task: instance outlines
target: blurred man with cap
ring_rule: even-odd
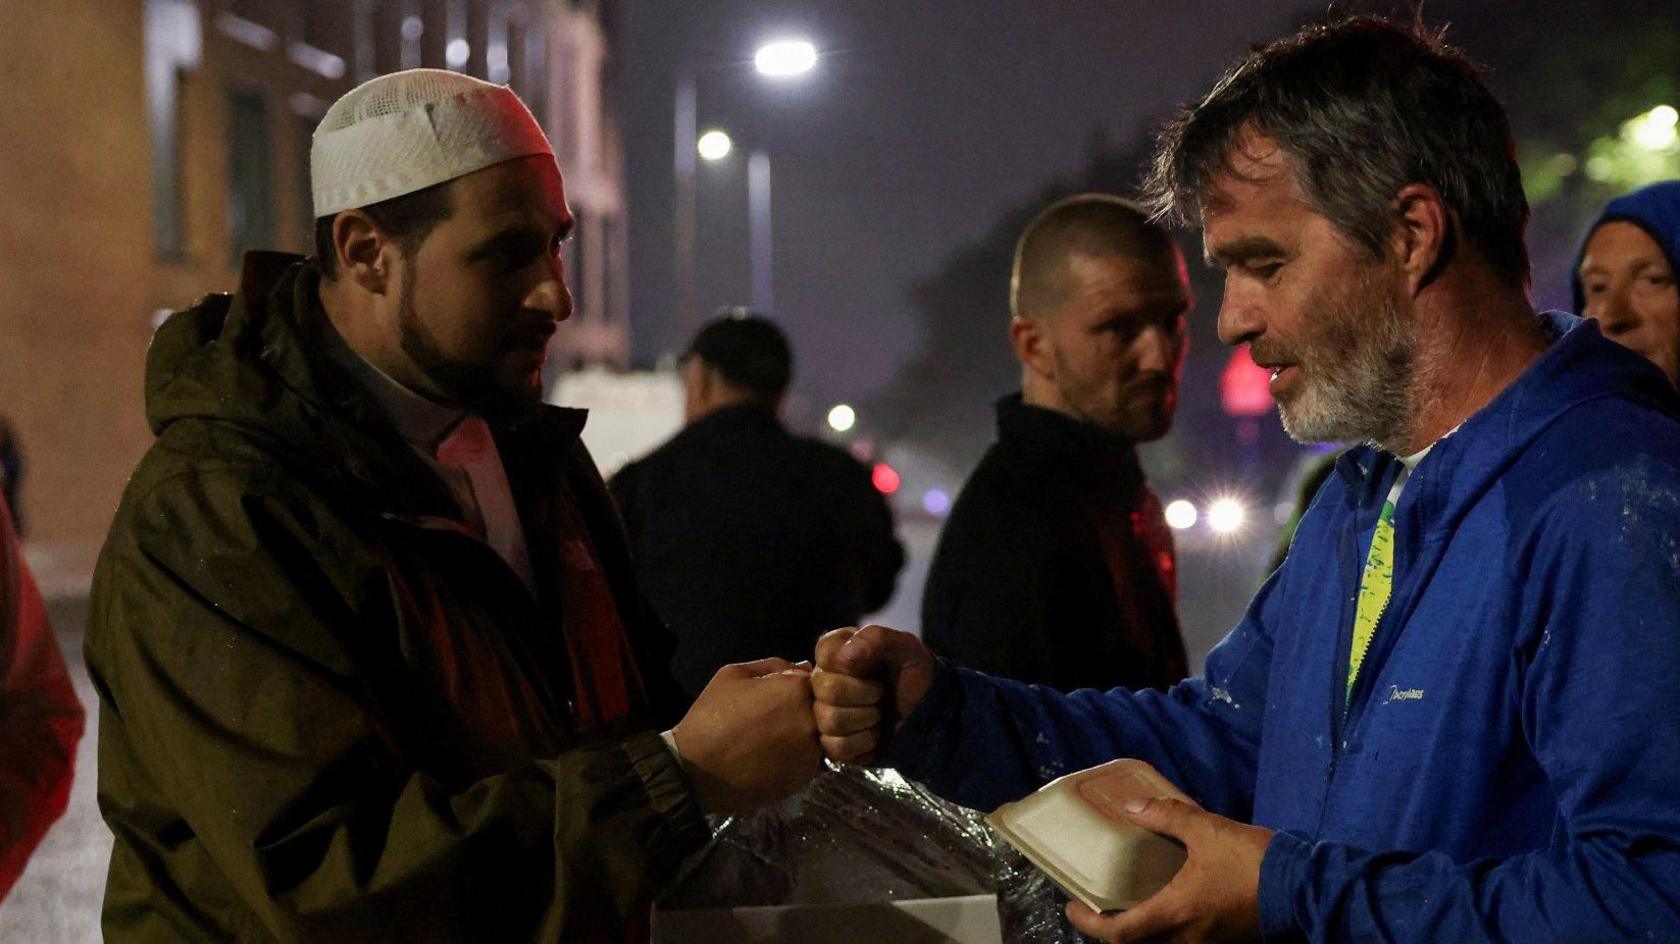
[[[696,335],[682,361],[686,427],[658,450],[621,470],[610,483],[630,535],[638,576],[652,604],[677,638],[672,674],[690,695],[698,695],[721,665],[765,655],[804,659],[822,632],[853,623],[887,603],[904,558],[885,499],[872,485],[870,470],[839,448],[787,432],[778,417],[792,376],[792,354],[785,334],[768,318],[735,311],[713,320]]]
[[[725,668],[671,732],[681,699],[667,675],[668,637],[639,596],[612,504],[578,435],[585,415],[542,405],[536,392],[551,333],[572,311],[558,252],[573,224],[552,149],[533,116],[510,90],[448,71],[416,70],[376,78],[341,97],[316,129],[311,160],[318,258],[251,253],[235,295],[211,295],[161,326],[147,356],[147,413],[157,440],[132,476],[97,570],[86,654],[102,702],[99,803],[115,836],[103,925],[111,940],[645,940],[647,903],[708,835],[701,812],[735,812],[796,790],[818,767],[806,671],[779,659]]]

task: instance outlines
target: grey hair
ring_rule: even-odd
[[[1507,116],[1464,55],[1444,44],[1442,33],[1400,27],[1378,17],[1360,16],[1309,29],[1252,51],[1198,103],[1184,108],[1160,131],[1158,151],[1144,187],[1145,200],[1157,217],[1187,223],[1205,207],[1214,178],[1235,172],[1231,161],[1244,133],[1256,132],[1277,142],[1290,159],[1298,191],[1308,205],[1374,258],[1382,257],[1395,220],[1392,202],[1402,187],[1419,182],[1434,187],[1455,219],[1457,234],[1510,283],[1527,286],[1530,275],[1524,235],[1529,214]]]

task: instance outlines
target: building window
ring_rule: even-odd
[[[348,60],[354,56],[355,19],[359,16],[358,7],[364,5],[358,0],[308,0],[300,4],[302,16],[302,42],[317,50]]]
[[[574,227],[572,236],[564,244],[568,251],[563,256],[568,286],[572,295],[575,315],[591,315],[596,301],[594,288],[587,270],[591,256],[596,247],[591,244],[595,235],[591,215],[574,207]]]
[[[153,229],[156,254],[162,260],[182,260],[186,254],[186,234],[185,183],[183,169],[183,131],[181,124],[180,104],[185,78],[181,68],[169,68],[164,76],[152,80],[151,85],[164,87],[152,95],[151,118],[153,157],[152,175],[154,212]]]
[[[241,19],[272,29],[278,29],[283,25],[272,0],[221,0],[220,5],[223,11]]]
[[[181,103],[188,70],[196,68],[200,59],[202,39],[199,32],[199,11],[189,0],[147,0],[145,11],[145,71],[147,118],[151,150],[152,217],[154,250],[158,258],[170,261],[184,259],[186,252],[182,112]]]
[[[462,71],[479,78],[488,79],[489,72],[488,53],[490,38],[490,12],[484,0],[467,0],[461,4],[464,19],[463,34],[467,44],[468,57]]]
[[[510,33],[514,27],[513,18],[515,8],[499,5],[494,5],[489,8],[486,21],[486,79],[497,84],[510,84],[512,79],[511,56],[509,47]]]
[[[221,11],[216,18],[217,28],[226,36],[262,51],[274,51],[279,41],[279,34],[285,24],[280,14],[268,0],[221,0]]]
[[[378,8],[374,0],[351,0],[351,24],[352,34],[350,44],[352,63],[351,73],[354,82],[359,84],[376,76],[378,29],[376,13]]]
[[[529,103],[531,92],[531,78],[527,65],[528,55],[527,38],[529,31],[523,17],[513,17],[508,20],[505,35],[505,58],[507,69],[507,82],[522,99]]]
[[[373,19],[373,69],[377,75],[421,66],[421,43],[425,28],[419,3],[414,0],[387,0],[375,8]]]
[[[241,255],[247,250],[272,248],[275,240],[275,197],[272,138],[266,100],[259,90],[237,89],[229,91],[227,126],[229,198],[227,214],[231,263],[237,268]]]
[[[319,120],[311,115],[293,114],[294,133],[295,177],[298,185],[296,223],[299,232],[297,251],[305,255],[314,254],[313,239],[315,222],[311,176],[311,159],[312,137]]]
[[[451,8],[454,4],[447,0],[420,0],[423,30],[419,36],[422,66],[429,68],[447,68],[447,47],[456,37],[451,34]]]
[[[521,95],[532,113],[545,128],[549,128],[548,101],[548,85],[549,77],[547,40],[542,22],[538,20],[524,31],[523,56],[520,71],[514,74],[523,76],[524,84]]]
[[[549,132],[554,138],[560,151],[562,164],[570,169],[581,161],[584,143],[581,139],[581,121],[577,83],[581,75],[580,58],[576,55],[569,38],[557,36],[549,45],[549,55],[553,61],[553,66],[544,76],[546,89],[552,92],[550,111],[545,117]]]
[[[600,313],[603,323],[618,324],[623,320],[623,314],[628,308],[627,301],[624,297],[624,284],[621,277],[624,271],[625,239],[625,229],[621,218],[617,215],[604,217],[602,223],[603,294],[604,298]]]

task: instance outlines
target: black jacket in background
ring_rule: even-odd
[[[1081,688],[1166,688],[1187,676],[1187,661],[1174,610],[1176,587],[1172,543],[1159,504],[1146,486],[1132,445],[1060,413],[1024,404],[1014,394],[997,405],[999,435],[961,491],[941,536],[923,596],[923,636],[935,653],[989,673],[1066,690]]]
[[[891,595],[904,558],[887,504],[872,484],[869,470],[838,448],[787,433],[768,407],[738,406],[718,410],[694,422],[653,453],[621,469],[610,485],[630,534],[636,568],[643,590],[678,639],[672,673],[691,694],[698,694],[719,667],[775,655],[795,661],[811,658],[816,637],[882,607]]]

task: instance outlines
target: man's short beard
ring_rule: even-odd
[[[1370,442],[1385,447],[1406,442],[1415,419],[1418,389],[1418,343],[1413,325],[1402,313],[1392,291],[1373,292],[1374,281],[1363,273],[1353,290],[1332,301],[1319,302],[1317,316],[1330,321],[1316,350],[1300,350],[1301,391],[1289,404],[1280,404],[1280,413],[1286,432],[1299,442]]]
[[[420,320],[414,303],[417,279],[411,269],[404,279],[399,295],[397,318],[400,348],[427,377],[460,406],[484,418],[508,422],[519,422],[532,416],[541,404],[540,394],[533,390],[508,388],[498,383],[485,370],[451,360],[441,349]]]
[[[1135,444],[1159,440],[1171,429],[1177,402],[1177,381],[1171,373],[1130,376],[1121,391],[1122,400],[1118,403],[1109,402],[1099,386],[1091,388],[1058,384],[1060,397],[1074,417],[1109,434]],[[1075,377],[1075,372],[1060,349],[1054,352],[1059,378]],[[1152,411],[1146,405],[1157,406]]]

